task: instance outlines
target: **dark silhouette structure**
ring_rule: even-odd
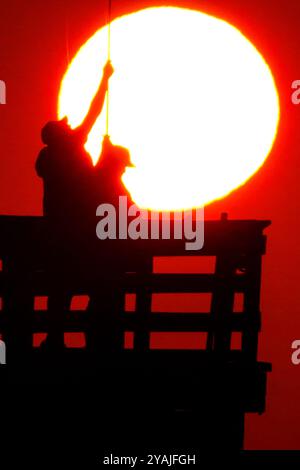
[[[265,410],[266,378],[271,365],[257,361],[258,335],[260,328],[260,293],[261,263],[266,241],[263,231],[270,222],[257,220],[229,221],[224,214],[220,221],[206,221],[205,226],[205,245],[199,252],[185,250],[185,240],[99,240],[96,236],[96,208],[100,203],[111,204],[117,209],[120,195],[130,197],[121,179],[126,167],[132,166],[128,150],[112,144],[108,136],[104,137],[102,153],[95,168],[83,147],[89,132],[102,109],[112,69],[110,62],[105,65],[102,82],[83,123],[73,131],[65,120],[48,122],[42,131],[43,148],[36,162],[36,169],[44,184],[44,217],[0,217],[0,296],[1,302],[0,333],[6,345],[9,374],[7,381],[12,384],[58,385],[59,397],[54,410],[55,420],[49,411],[47,422],[60,421],[59,412],[69,417],[73,453],[76,435],[71,431],[80,425],[81,437],[79,448],[83,448],[82,439],[90,450],[95,436],[90,432],[101,423],[101,450],[129,455],[153,453],[197,453],[198,465],[207,460],[211,466],[216,456],[231,462],[239,459],[243,446],[245,413],[261,413]],[[209,300],[209,309],[195,313],[153,312],[154,294],[198,294]],[[161,257],[168,258],[195,256],[199,261],[213,259],[213,269],[209,272],[200,269],[196,274],[156,272],[155,265]],[[156,334],[195,333],[199,338],[198,349],[165,349],[163,341],[158,348],[153,341]],[[84,335],[85,346],[80,348],[66,347],[65,334],[78,332]],[[84,310],[70,308],[74,296],[85,296],[89,302]],[[41,333],[48,335],[39,347],[34,347],[34,335]],[[125,308],[128,294],[135,300],[133,312]],[[43,298],[48,308],[40,310],[36,303]],[[66,436],[62,434],[63,451],[66,451]],[[242,300],[237,308],[237,297]]]
[[[85,272],[75,262],[67,277],[58,262],[55,279],[48,269],[48,220],[41,217],[1,217],[0,219],[0,258],[2,262],[0,281],[0,294],[2,301],[0,320],[0,330],[6,343],[11,383],[55,383],[69,387],[68,401],[63,400],[63,408],[68,411],[74,392],[73,385],[88,387],[89,391],[82,406],[72,401],[92,443],[94,438],[88,432],[91,420],[104,431],[101,435],[101,449],[124,450],[128,453],[154,450],[167,451],[196,450],[201,461],[207,457],[211,463],[216,455],[234,459],[243,447],[244,413],[263,413],[265,407],[266,377],[271,365],[257,361],[258,336],[261,324],[260,299],[261,264],[266,244],[263,231],[271,222],[254,220],[234,220],[206,221],[205,226],[205,245],[199,252],[185,251],[183,240],[95,240],[90,249],[93,253],[93,262]],[[33,333],[48,332],[52,321],[50,311],[39,311],[34,308],[34,298],[49,297],[59,289],[70,297],[77,295],[93,296],[100,286],[100,292],[117,293],[120,301],[109,304],[105,296],[105,316],[94,310],[74,311],[62,308],[56,328],[63,332],[111,331],[114,344],[110,348],[108,342],[79,349],[66,348],[49,351],[32,347]],[[197,293],[210,296],[210,308],[208,312],[188,313],[153,313],[151,305],[153,293]],[[209,257],[214,257],[214,272],[200,271],[196,274],[181,274],[155,273],[152,264],[162,257],[192,256],[198,256],[199,263]],[[192,332],[205,336],[206,340],[198,350],[168,350],[152,348],[152,335],[156,332]],[[127,270],[122,273],[115,269],[120,253],[127,254]],[[135,308],[132,313],[125,310],[125,298],[127,294],[135,294]],[[132,348],[124,349],[124,334],[133,334]],[[237,295],[243,297],[239,311],[235,311],[235,299]],[[233,350],[233,338],[240,335],[240,346]]]

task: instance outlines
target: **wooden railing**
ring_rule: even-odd
[[[229,356],[255,361],[257,356],[258,336],[260,328],[260,289],[262,256],[265,252],[265,237],[262,231],[269,225],[268,221],[245,220],[237,221],[223,220],[205,222],[205,246],[198,252],[184,250],[184,240],[125,240],[97,241],[95,245],[94,264],[100,269],[83,270],[79,262],[77,268],[62,269],[58,263],[55,273],[47,268],[50,258],[47,221],[40,217],[17,217],[1,216],[0,221],[0,257],[2,268],[0,275],[0,296],[1,300],[0,329],[8,345],[16,343],[11,336],[16,335],[20,348],[30,349],[32,345],[32,334],[47,331],[51,318],[50,312],[34,310],[34,299],[39,296],[48,297],[58,288],[70,296],[81,295],[101,297],[101,293],[111,288],[119,297],[119,311],[114,314],[115,327],[121,332],[130,331],[134,336],[134,349],[138,351],[149,350],[151,337],[152,332],[197,332],[206,333],[205,351],[227,360]],[[199,293],[211,295],[209,312],[184,313],[164,312],[151,312],[152,295],[156,293]],[[209,256],[215,259],[213,273],[153,273],[153,260],[160,256],[167,257],[198,256],[199,260]],[[61,311],[60,329],[70,332],[85,332],[91,319],[87,311]],[[127,293],[135,294],[136,311],[129,313],[125,311],[124,300]],[[128,257],[126,272],[114,271],[120,253],[126,253]],[[231,350],[231,339],[234,332],[241,333],[241,348]],[[238,293],[244,298],[239,312],[234,310],[235,297]],[[93,327],[101,329],[101,315],[93,322]]]

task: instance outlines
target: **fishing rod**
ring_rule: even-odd
[[[111,14],[112,0],[108,0],[108,35],[107,40],[108,38],[107,56],[107,60],[110,61],[111,51]],[[109,82],[107,86],[106,97],[106,136],[108,136],[109,128]]]

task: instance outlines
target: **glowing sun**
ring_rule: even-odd
[[[253,175],[265,161],[272,147],[276,135],[279,117],[279,100],[275,84],[269,67],[255,47],[234,27],[226,22],[198,11],[169,7],[147,9],[113,20],[111,27],[111,58],[115,71],[110,81],[109,118],[109,132],[112,142],[128,148],[136,168],[127,169],[122,178],[138,206],[158,209],[179,209],[201,206],[224,196],[241,185]],[[68,116],[71,128],[81,124],[99,84],[107,55],[107,26],[95,33],[80,49],[69,66],[61,85],[58,110],[59,117]],[[104,109],[91,132],[86,147],[95,162],[99,158],[105,127],[106,114]]]

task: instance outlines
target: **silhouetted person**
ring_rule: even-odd
[[[108,61],[104,68],[102,81],[82,124],[71,130],[66,117],[59,121],[49,121],[42,130],[42,142],[47,145],[41,150],[36,163],[37,174],[44,180],[44,198],[43,207],[44,215],[56,219],[60,217],[78,217],[81,213],[85,214],[89,206],[91,194],[91,179],[93,172],[93,165],[90,156],[84,149],[89,133],[102,110],[108,85],[109,79],[113,72],[112,64]]]
[[[90,320],[89,328],[87,330],[87,345],[90,350],[94,352],[99,349],[105,351],[114,350],[122,345],[122,335],[120,327],[120,319],[118,315],[122,308],[123,296],[118,287],[112,279],[111,284],[103,286],[99,283],[96,289],[92,292],[91,299],[89,306]],[[94,196],[95,194],[95,202],[94,206],[97,207],[101,204],[109,204],[113,205],[118,215],[119,201],[119,196],[127,196],[127,201],[128,207],[132,202],[131,197],[122,180],[122,177],[127,167],[134,166],[131,161],[129,151],[124,147],[113,145],[108,136],[104,136],[101,155],[94,171],[95,185]],[[113,241],[111,242],[102,242],[98,240],[96,248],[101,250],[101,265],[105,266],[105,277],[113,279],[126,271],[126,261],[129,255],[128,250]],[[101,249],[101,243],[105,244],[105,248],[104,253]]]
[[[51,274],[51,291],[49,295],[48,307],[51,325],[45,346],[64,347],[64,341],[62,324],[63,320],[63,312],[69,308],[72,293],[67,291],[62,281],[68,280],[74,269],[80,274],[88,264],[88,257],[85,249],[88,245],[94,210],[92,206],[94,199],[94,168],[90,157],[84,148],[89,133],[102,110],[108,85],[109,79],[113,72],[113,68],[110,62],[107,62],[103,70],[103,75],[101,83],[82,124],[75,129],[71,129],[65,117],[59,121],[49,121],[42,130],[42,142],[47,145],[41,150],[36,163],[36,170],[38,175],[43,178],[44,188],[43,211],[49,222],[50,251],[47,255],[49,260],[48,270]]]
[[[134,166],[131,160],[129,151],[124,147],[113,145],[108,136],[105,136],[103,142],[101,155],[94,169],[95,179],[95,190],[96,204],[97,206],[102,203],[109,203],[115,206],[116,210],[118,208],[119,200],[119,196],[127,196],[129,205],[132,203],[131,197],[129,192],[122,181],[122,177],[127,167],[131,167]]]

